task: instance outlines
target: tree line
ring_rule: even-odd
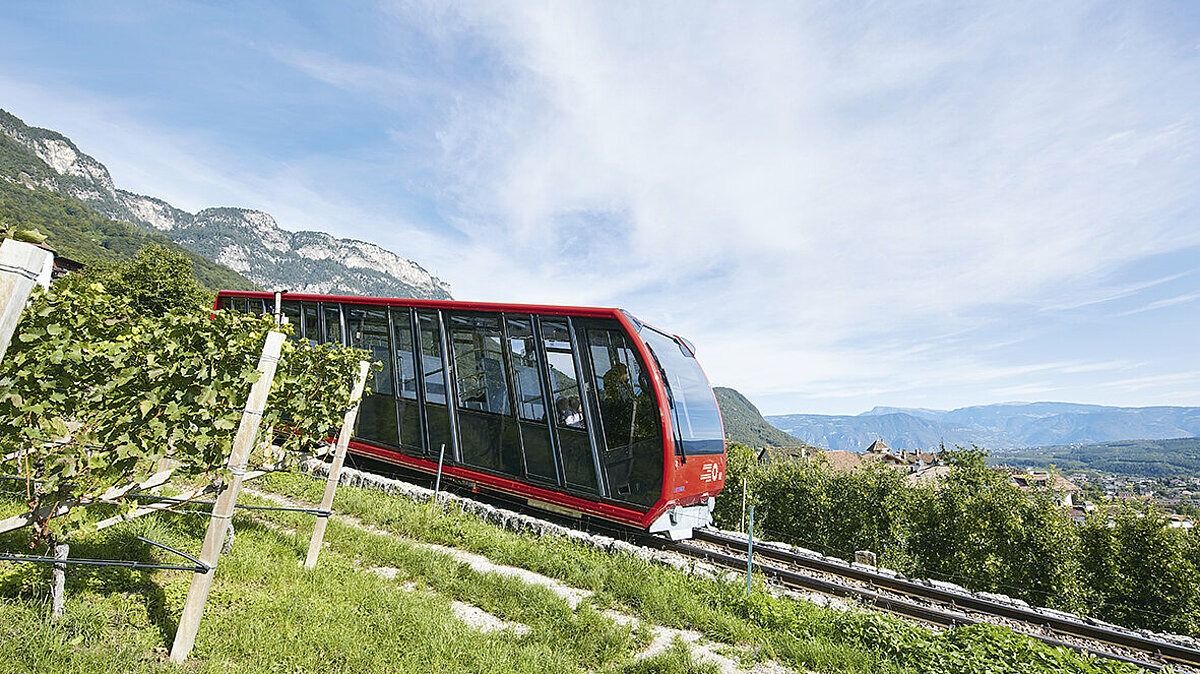
[[[743,501],[756,507],[755,535],[850,560],[858,549],[877,553],[879,564],[913,577],[930,578],[956,583],[972,590],[1004,594],[1041,606],[1085,614],[1122,625],[1194,635],[1200,634],[1200,535],[1166,527],[1162,513],[1149,505],[1126,505],[1093,514],[1080,526],[1063,511],[1056,494],[1048,490],[1021,491],[1006,475],[985,466],[986,453],[978,450],[945,450],[942,455],[952,470],[935,485],[908,484],[902,472],[873,461],[851,472],[834,471],[821,458],[761,465],[752,450],[734,443],[729,448],[726,487],[717,501],[716,516],[719,525],[732,529],[742,525]]]

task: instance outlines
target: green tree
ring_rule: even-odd
[[[128,300],[134,310],[145,315],[159,315],[176,309],[191,310],[212,307],[214,296],[198,284],[193,275],[192,262],[184,253],[150,243],[142,248],[133,259],[114,263],[101,263],[86,270],[82,274],[69,276],[59,282],[78,288],[98,282],[108,294]]]
[[[1091,516],[1081,531],[1082,542],[1081,551],[1083,574],[1092,593],[1089,597],[1090,611],[1101,618],[1124,625],[1195,634],[1200,628],[1200,543],[1195,535],[1182,530],[1167,528],[1161,514],[1151,506],[1138,507],[1124,506],[1111,514],[1104,513]]]

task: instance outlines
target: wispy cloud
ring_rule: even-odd
[[[1143,291],[1187,277],[1195,272],[1186,271],[1142,282],[1133,283],[1120,287],[1094,288],[1086,297],[1073,299],[1059,303],[1045,305],[1042,309],[1050,312],[1076,309],[1110,302],[1129,297]]]
[[[1150,388],[1175,387],[1181,384],[1192,384],[1200,382],[1200,371],[1186,371],[1117,380],[1105,382],[1103,386],[1123,389],[1129,391],[1138,391]]]
[[[751,393],[834,407],[883,403],[951,407],[993,396],[1043,392],[1078,398],[1119,389],[1099,383],[1114,371],[1132,381],[1200,368],[1200,358],[1161,340],[1149,312],[1200,299],[1194,260],[1137,267],[1149,260],[1200,249],[1195,178],[1200,172],[1200,61],[1192,31],[1177,31],[1164,12],[1115,2],[906,5],[893,3],[463,3],[383,1],[380,14],[347,18],[348,31],[295,19],[285,2],[262,12],[269,20],[221,29],[254,46],[237,53],[248,60],[202,93],[253,92],[226,104],[231,114],[185,125],[136,107],[146,102],[55,82],[89,64],[69,64],[36,93],[38,110],[66,109],[43,120],[85,141],[125,184],[192,208],[227,202],[270,210],[287,229],[319,228],[376,241],[412,257],[450,281],[459,298],[618,305],[696,341],[711,378]],[[252,134],[213,137],[246,111],[283,129],[272,153]],[[35,90],[14,66],[0,77],[0,94]],[[188,83],[195,59],[172,58],[170,44],[155,52]],[[1170,295],[1115,317],[1151,290]]]
[[[1090,22],[1087,7],[1030,3],[976,15],[967,10],[923,17],[895,6],[863,11],[836,4],[789,8],[780,5],[712,6],[698,12],[671,6],[528,5],[475,7],[467,22],[487,26],[515,73],[506,97],[464,102],[446,128],[447,170],[461,177],[460,206],[478,245],[519,251],[546,265],[565,258],[581,263],[555,270],[555,286],[662,317],[715,343],[751,345],[750,335],[769,325],[802,349],[855,368],[859,346],[899,331],[907,337],[969,326],[981,309],[1015,303],[1055,307],[1062,285],[1105,276],[1126,262],[1200,241],[1200,232],[1175,214],[1196,205],[1188,167],[1196,168],[1195,89],[1184,85],[1197,63],[1174,61],[1131,13],[1116,12],[1112,22]],[[746,367],[740,354],[712,366],[714,378],[762,391],[778,389],[781,367]],[[484,269],[458,285],[473,296],[495,293],[494,270]],[[719,283],[676,284],[683,269],[722,270]],[[813,359],[774,356],[771,361],[800,378]],[[612,252],[579,260],[565,244],[569,238],[582,248]],[[589,212],[606,214],[603,226],[577,231]],[[640,278],[638,284],[596,284],[603,278]],[[1116,38],[1129,47],[1117,55],[1108,47]],[[1176,274],[1138,285],[1147,287],[1183,276]],[[836,376],[851,378],[862,370],[845,369]]]
[[[1191,293],[1158,300],[1150,303],[1142,307],[1117,314],[1118,317],[1122,317],[1191,302],[1200,299],[1200,293]]]

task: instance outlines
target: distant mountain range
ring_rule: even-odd
[[[776,427],[808,443],[831,449],[863,451],[877,438],[894,448],[925,449],[947,446],[975,444],[988,449],[1014,448],[1109,442],[1138,439],[1155,440],[1200,436],[1200,407],[1119,407],[1051,402],[1031,403],[1010,403],[959,408],[950,411],[913,408],[878,407],[862,414],[851,416],[801,414],[771,415],[765,419]]]
[[[72,211],[71,203],[78,203],[114,223],[110,228],[129,222],[159,237],[140,235],[142,239],[155,240],[164,237],[206,259],[232,269],[246,279],[263,288],[305,292],[442,299],[450,299],[450,287],[417,264],[369,242],[335,238],[323,232],[282,230],[268,213],[240,208],[208,208],[192,214],[157,198],[136,194],[115,187],[106,166],[81,151],[70,139],[54,131],[29,126],[11,114],[0,109],[0,176],[4,189],[0,212],[26,213],[10,204],[36,198],[42,211]],[[91,237],[76,237],[84,248]],[[233,276],[224,287],[239,287]]]

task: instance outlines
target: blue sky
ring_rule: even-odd
[[[764,412],[856,413],[877,405],[945,408],[1014,400],[1058,400],[1120,405],[1200,405],[1200,7],[1193,2],[801,3],[555,3],[297,2],[13,2],[0,17],[0,106],[35,126],[58,129],[110,168],[119,187],[160,197],[188,210],[229,204],[266,210],[286,229],[315,229],[376,242],[417,261],[448,282],[459,299],[615,305],[693,340],[713,383],[743,390]]]

